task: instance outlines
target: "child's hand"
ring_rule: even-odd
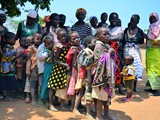
[[[110,56],[114,56],[115,52],[116,51],[112,48],[110,48],[108,52],[110,55]]]

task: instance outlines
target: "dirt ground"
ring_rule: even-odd
[[[147,92],[144,91],[146,80],[147,82],[147,78],[144,69],[143,80],[144,81],[139,81],[138,84],[138,88],[140,89],[140,93],[136,94],[134,92],[134,95],[132,101],[126,103],[122,103],[120,99],[124,96],[116,94],[115,98],[112,99],[112,105],[110,106],[110,110],[112,115],[116,116],[117,120],[159,120],[160,110],[160,97],[157,97],[149,96]],[[48,110],[44,107],[33,107],[33,106],[29,104],[25,104],[24,101],[20,100],[18,100],[14,102],[7,102],[1,101],[0,104],[0,120],[87,120],[87,118],[83,115],[80,117],[74,115],[73,113],[69,112],[53,112]],[[145,49],[143,49],[141,50],[142,54],[143,64],[145,68]]]

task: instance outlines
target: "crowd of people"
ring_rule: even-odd
[[[4,11],[0,10],[0,72],[0,99],[6,101],[13,101],[17,99],[21,99],[25,101],[25,103],[30,103],[34,106],[40,106],[45,104],[48,109],[56,112],[60,110],[67,110],[66,103],[70,106],[70,111],[80,116],[79,107],[83,106],[80,104],[83,97],[86,104],[86,115],[90,118],[92,118],[91,113],[91,105],[94,104],[95,108],[95,113],[96,119],[100,120],[105,119],[114,120],[117,119],[109,114],[109,106],[111,103],[111,98],[115,96],[116,87],[120,95],[127,95],[122,100],[122,102],[129,102],[132,98],[132,92],[140,92],[137,88],[137,81],[142,80],[143,69],[139,45],[144,44],[144,39],[146,39],[146,69],[148,77],[147,86],[151,87],[145,91],[151,92],[154,96],[160,96],[160,59],[160,22],[157,13],[150,13],[149,20],[150,23],[147,35],[138,26],[141,17],[137,14],[132,15],[128,24],[128,27],[123,30],[121,26],[121,20],[116,12],[112,12],[109,16],[109,24],[107,24],[108,14],[105,12],[101,14],[101,21],[99,22],[97,16],[91,16],[89,20],[90,24],[84,22],[87,12],[84,8],[78,8],[75,14],[77,21],[73,26],[65,26],[66,15],[62,14],[52,13],[52,14],[44,17],[45,26],[42,26],[38,23],[39,19],[38,13],[34,10],[28,10],[27,19],[19,23],[16,34],[9,32],[8,28],[3,25],[6,21],[7,17]],[[60,109],[56,109],[55,105],[56,102],[60,102]],[[15,48],[14,45],[18,39],[20,45]],[[102,109],[103,109],[105,110],[102,116]]]

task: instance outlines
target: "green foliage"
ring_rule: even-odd
[[[0,3],[2,7],[1,8],[2,10],[6,10],[6,14],[7,13],[9,17],[12,17],[21,15],[20,7],[25,6],[26,1],[27,2],[31,2],[30,3],[35,6],[35,10],[38,11],[38,9],[43,9],[41,10],[46,9],[48,10],[46,11],[50,11],[50,7],[48,6],[50,6],[50,2],[54,0],[0,0]]]

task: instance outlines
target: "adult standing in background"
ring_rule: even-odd
[[[148,36],[147,46],[146,55],[146,69],[149,81],[151,88],[151,90],[155,90],[158,92],[154,92],[153,95],[158,96],[160,96],[160,66],[159,68],[160,64],[160,23],[159,18],[157,13],[151,13],[149,17],[149,20],[150,24],[147,36]]]
[[[59,42],[59,40],[57,38],[57,31],[61,28],[59,26],[60,20],[60,16],[56,13],[52,13],[49,18],[50,22],[49,32],[53,35],[54,39],[54,44],[58,44]]]
[[[6,22],[7,17],[4,11],[0,10],[0,59],[1,61],[2,54],[2,50],[5,44],[6,43],[4,39],[2,39],[2,36],[7,32],[8,32],[7,26],[6,28],[3,24]],[[1,91],[0,92],[0,99],[4,99],[3,98]]]
[[[38,33],[41,34],[42,32],[41,26],[40,25],[37,21],[37,12],[35,10],[31,9],[32,10],[29,10],[27,17],[27,19],[26,20],[19,23],[16,36],[18,37],[15,39],[23,38],[21,37],[33,36],[34,33]]]
[[[2,39],[2,37],[7,31],[8,33],[8,28],[3,25],[6,21],[7,19],[7,17],[4,11],[0,10],[0,44],[1,46],[0,47],[3,48],[5,43],[4,39]]]
[[[120,67],[120,55],[118,53],[119,47],[120,49],[120,44],[119,44],[123,37],[123,31],[121,27],[119,26],[117,26],[117,22],[119,17],[117,13],[116,12],[112,12],[109,17],[109,20],[110,24],[108,28],[109,28],[109,36],[110,34],[109,40],[109,44],[115,51],[115,58],[114,60],[117,67],[116,68],[115,79],[116,85],[118,89],[120,94],[124,95],[125,94],[122,88],[122,79],[120,73],[121,72]]]
[[[92,35],[95,35],[97,32],[97,26],[98,20],[96,16],[91,16],[89,21],[90,21],[92,31]]]
[[[137,26],[139,22],[140,18],[141,17],[137,14],[134,14],[133,16],[132,14],[129,25],[126,29],[125,28],[123,41],[124,43],[124,55],[128,55],[128,54],[134,57],[134,61],[133,64],[136,70],[136,80],[134,82],[134,87],[133,91],[136,92],[138,92],[137,87],[137,80],[142,80],[143,68],[141,59],[141,55],[139,47],[139,45],[144,43],[144,37],[145,35],[141,29]]]
[[[105,12],[104,11],[101,15],[101,22],[98,23],[98,28],[101,27],[108,27],[108,24],[106,22],[108,18],[108,14]]]
[[[60,18],[60,20],[59,27],[66,30],[67,34],[70,32],[70,27],[69,26],[65,26],[66,18],[67,17],[63,14],[59,14]]]
[[[92,31],[90,26],[84,22],[85,16],[86,18],[86,13],[87,13],[85,9],[81,8],[79,8],[78,10],[77,8],[76,14],[76,18],[79,20],[71,27],[71,31],[77,31],[79,35],[81,44],[84,45],[84,41],[83,41],[86,36],[92,35]]]

